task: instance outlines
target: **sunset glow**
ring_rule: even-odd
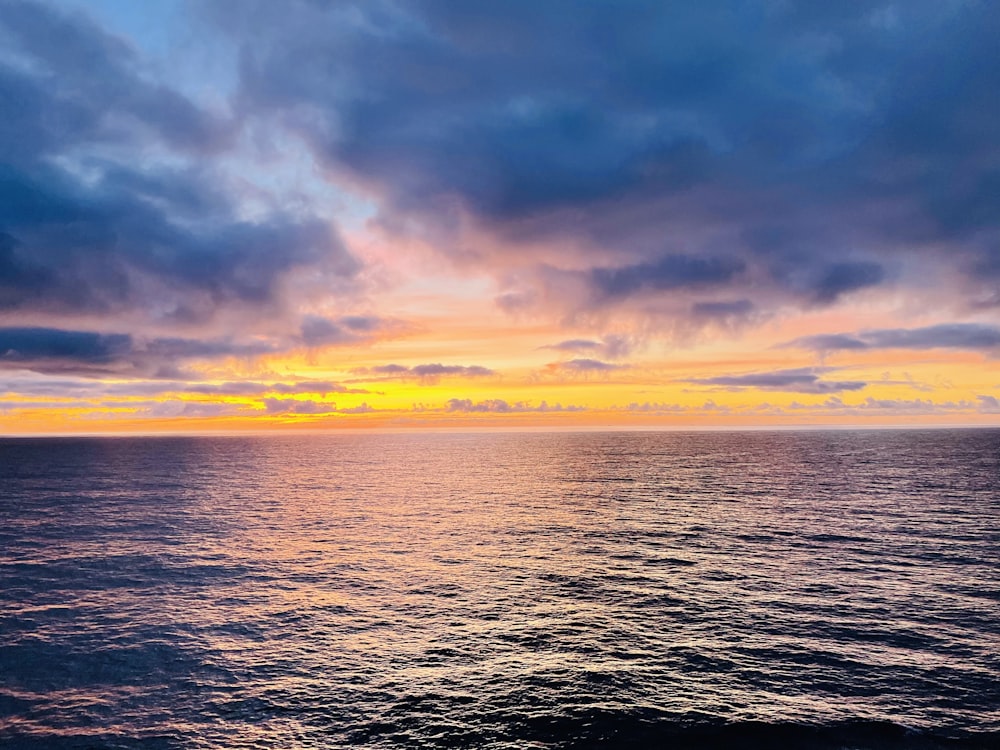
[[[1000,229],[997,14],[988,3],[864,3],[816,14],[775,2],[625,12],[615,4],[352,3],[15,1],[0,6],[0,96],[5,112],[0,139],[0,428],[10,434],[306,429],[783,427],[1000,424]]]

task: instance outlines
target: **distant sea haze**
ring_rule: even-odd
[[[811,748],[1000,748],[1000,430],[925,431],[391,434],[0,440],[0,748],[562,748],[585,747]]]

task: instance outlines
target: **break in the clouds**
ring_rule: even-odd
[[[824,380],[822,376],[827,370],[823,368],[796,368],[765,372],[759,372],[735,375],[722,375],[700,378],[692,378],[686,381],[693,384],[739,389],[750,388],[764,390],[798,393],[814,393],[819,394],[861,390],[867,386],[867,382],[848,380]]]

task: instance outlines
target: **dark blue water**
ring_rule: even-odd
[[[357,435],[199,438],[0,440],[0,746],[15,748],[569,747],[868,748],[1000,747],[1000,430],[878,432]]]

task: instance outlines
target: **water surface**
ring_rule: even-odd
[[[356,746],[501,748],[671,745],[681,747],[997,747],[1000,739],[1000,430],[894,432],[343,434],[316,436],[0,440],[0,742],[4,747],[249,748]]]

